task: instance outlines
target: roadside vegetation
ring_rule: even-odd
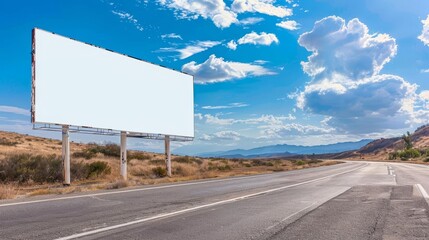
[[[402,140],[404,145],[404,149],[399,151],[395,151],[391,153],[389,153],[389,160],[394,160],[399,159],[403,161],[407,161],[411,159],[422,158],[423,156],[423,161],[425,162],[429,162],[429,149],[418,149],[413,147],[413,143],[412,141],[411,134],[408,132],[402,136]]]
[[[0,131],[0,199],[7,199],[19,196],[31,196],[45,194],[62,194],[103,189],[114,189],[132,186],[182,181],[209,178],[218,178],[232,176],[258,174],[293,170],[335,164],[339,162],[306,159],[291,160],[285,159],[238,159],[206,158],[172,155],[172,178],[166,177],[164,154],[151,153],[140,151],[128,151],[128,181],[122,181],[119,175],[120,162],[119,164],[120,148],[117,144],[108,144],[102,145],[94,143],[87,144],[71,143],[71,167],[72,187],[63,188],[62,183],[62,177],[61,141],[3,132]]]

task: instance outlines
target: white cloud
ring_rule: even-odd
[[[418,36],[418,40],[419,39],[427,46],[429,46],[429,14],[426,19],[421,21],[423,25],[423,27],[421,35]]]
[[[208,141],[225,140],[231,140],[236,141],[240,140],[241,136],[238,132],[234,131],[221,131],[211,134],[203,134],[203,135],[200,139],[204,141]]]
[[[232,50],[236,50],[237,46],[237,44],[234,40],[230,40],[232,41],[228,42],[226,46],[230,49]]]
[[[261,22],[265,19],[257,17],[247,17],[249,18],[245,18],[239,21],[240,24],[243,25],[253,25],[257,23]]]
[[[185,18],[196,19],[199,17],[206,19],[211,19],[216,26],[220,28],[225,28],[229,26],[234,23],[238,23],[237,14],[232,11],[228,8],[223,0],[157,0],[160,4],[176,10],[176,13],[179,18]]]
[[[182,71],[195,76],[195,82],[199,84],[220,82],[254,76],[273,75],[275,73],[264,67],[256,65],[245,63],[224,61],[224,58],[217,58],[213,53],[204,63],[198,64],[194,61],[188,63],[182,66]]]
[[[12,113],[15,114],[27,116],[30,116],[30,111],[26,109],[16,107],[12,106],[6,106],[2,105],[1,107],[0,105],[0,112]]]
[[[269,33],[268,34],[264,32],[263,32],[259,34],[255,32],[251,32],[251,33],[245,35],[241,38],[238,41],[239,44],[247,44],[260,45],[264,45],[268,46],[272,44],[273,43],[279,43],[279,41],[276,36],[275,34]]]
[[[279,125],[270,125],[262,127],[261,134],[260,138],[265,139],[280,139],[284,138],[289,137],[292,135],[303,135],[301,134],[310,135],[314,135],[325,134],[329,133],[334,132],[334,128],[323,128],[311,125],[304,125],[293,123],[289,124]]]
[[[168,33],[170,34],[165,34],[161,35],[162,40],[163,39],[167,38],[174,39],[178,39],[183,40],[181,36],[179,34],[173,33]]]
[[[203,115],[201,113],[198,113],[194,114],[194,117],[200,120],[204,119],[203,118]]]
[[[211,106],[203,106],[200,108],[204,109],[211,110],[223,109],[240,108],[249,106],[248,104],[244,103],[231,103],[227,105]]]
[[[222,43],[218,41],[196,41],[198,42],[194,42],[189,45],[188,45],[183,48],[162,48],[157,52],[178,52],[179,54],[178,58],[182,59],[185,59],[195,54],[208,50],[208,49],[218,45]]]
[[[282,18],[285,17],[290,16],[293,14],[292,9],[287,8],[282,6],[275,6],[271,3],[275,2],[271,0],[234,0],[234,1],[231,6],[231,7],[233,11],[238,13],[251,12],[255,13],[255,12],[278,17]]]
[[[306,85],[303,91],[295,95],[298,107],[312,113],[327,117],[324,123],[330,126],[334,126],[337,130],[349,133],[357,133],[380,132],[390,129],[398,129],[408,127],[407,122],[412,118],[417,86],[409,83],[399,76],[379,74],[384,65],[396,54],[397,48],[395,39],[385,34],[369,34],[368,27],[357,19],[350,20],[346,25],[344,19],[335,16],[331,16],[316,22],[312,31],[302,34],[299,39],[299,44],[312,53],[307,62],[302,62],[303,71],[314,78]]]
[[[236,124],[255,125],[259,125],[261,124],[273,126],[271,125],[283,125],[285,121],[289,121],[296,120],[296,117],[290,114],[287,116],[277,116],[266,114],[262,115],[259,117],[255,118],[241,119],[225,118],[221,118],[220,119],[218,115],[204,114],[206,115],[201,115],[197,116],[199,117],[201,116],[200,120],[206,119],[206,123],[217,125],[229,125]]]
[[[429,69],[423,69],[422,68],[421,73],[429,73]]]
[[[281,116],[267,115],[263,115],[260,117],[256,118],[252,118],[241,120],[237,120],[235,121],[239,123],[250,124],[260,124],[262,123],[270,125],[282,125],[285,120],[294,120],[297,118],[296,117],[290,114],[287,116]]]
[[[302,62],[303,70],[312,77],[320,74],[328,76],[336,72],[340,73],[350,78],[355,79],[372,76],[378,74],[385,64],[389,62],[391,58],[395,56],[397,51],[397,47],[395,39],[386,34],[368,34],[368,29],[366,25],[362,23],[357,19],[353,19],[346,24],[344,19],[334,16],[330,16],[316,22],[312,31],[302,34],[299,38],[298,43],[312,53],[307,62]]]
[[[219,125],[229,125],[234,124],[235,120],[233,119],[221,119],[217,116],[214,116],[209,114],[205,114],[204,116],[206,120],[206,123],[210,124]]]
[[[143,31],[144,29],[138,22],[138,20],[134,18],[134,16],[129,13],[122,11],[118,11],[112,10],[112,13],[116,15],[120,18],[129,22],[133,24],[139,31]]]
[[[276,26],[289,30],[295,30],[299,29],[299,25],[296,21],[290,20],[286,20],[288,21],[283,21],[279,23],[276,24]]]

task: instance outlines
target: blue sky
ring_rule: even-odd
[[[311,145],[394,136],[427,123],[429,118],[429,15],[429,2],[421,0],[368,0],[356,1],[322,0],[305,1],[289,0],[217,0],[97,1],[77,0],[73,1],[1,1],[0,9],[0,129],[58,138],[59,134],[31,130],[29,113],[31,89],[31,29],[36,27],[195,75],[195,107],[196,135],[194,143],[174,143],[174,152],[191,154],[237,148],[247,148],[280,143]],[[130,140],[131,148],[161,151],[164,145],[160,141]],[[117,141],[117,139],[90,135],[71,135],[74,141]]]

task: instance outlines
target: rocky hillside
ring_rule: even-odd
[[[393,138],[384,138],[372,141],[358,150],[356,151],[345,152],[340,154],[332,155],[333,158],[337,158],[370,159],[388,159],[389,152],[390,153],[404,149],[404,142],[400,136]],[[414,148],[421,150],[429,149],[429,125],[425,125],[418,128],[415,132],[411,134],[411,138]]]

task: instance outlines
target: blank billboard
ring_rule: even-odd
[[[158,134],[185,137],[194,137],[193,76],[169,69],[143,61],[38,29],[33,29],[33,85],[32,108],[32,122],[97,128],[140,133]]]

